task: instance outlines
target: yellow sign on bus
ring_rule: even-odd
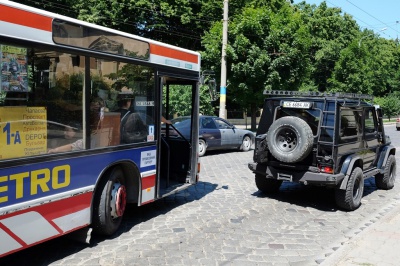
[[[42,107],[36,107],[15,106],[11,107],[0,107],[0,159],[5,159],[30,156],[35,155],[47,153],[47,119],[46,108]]]

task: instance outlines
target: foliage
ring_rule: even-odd
[[[191,101],[192,94],[192,90],[188,86],[176,85],[170,85],[169,100],[170,108],[169,113],[169,118],[176,116],[181,116],[190,115],[192,110],[192,99]],[[211,103],[209,91],[209,86],[201,86],[199,90],[200,90],[200,103],[199,110],[201,114],[206,115],[214,115],[214,109]],[[164,89],[164,95],[166,94],[165,87]]]
[[[234,16],[230,19],[230,23],[228,36],[229,42],[227,49],[227,55],[228,67],[227,72],[230,96],[245,110],[250,110],[252,114],[255,114],[264,97],[262,92],[266,89],[293,90],[300,87],[304,75],[307,71],[307,59],[304,54],[308,47],[309,43],[308,33],[301,22],[300,17],[289,5],[283,5],[277,13],[272,12],[270,8],[264,7],[245,7],[241,13]],[[219,74],[221,43],[221,23],[217,22],[205,35],[203,39],[205,50],[203,57],[205,65],[217,66],[214,70]],[[255,116],[252,116],[252,129],[255,130]]]
[[[301,11],[303,22],[306,24],[311,37],[311,44],[308,52],[311,64],[310,69],[310,80],[305,83],[314,84],[321,92],[328,90],[328,81],[335,67],[335,63],[338,59],[342,49],[346,48],[356,36],[358,31],[358,27],[353,19],[348,14],[342,15],[340,8],[333,8],[327,7],[326,2],[322,2],[319,6],[312,5],[308,5],[303,2],[297,6]]]
[[[19,0],[18,3],[19,3],[34,7],[48,11],[61,14],[67,16],[75,18],[77,17],[78,13],[74,8],[75,4],[76,4],[77,0],[50,0],[52,1],[44,0]]]
[[[227,55],[228,72],[227,77],[228,85],[227,102],[248,111],[252,114],[252,128],[254,129],[255,114],[262,101],[264,89],[292,90],[333,91],[364,93],[384,98],[388,95],[394,95],[400,91],[400,48],[398,41],[383,39],[369,29],[361,30],[354,19],[339,8],[328,7],[325,1],[318,5],[310,5],[305,2],[294,5],[292,1],[280,0],[238,0],[229,2],[229,25]],[[223,3],[209,0],[198,1],[184,0],[60,0],[20,0],[21,3],[145,37],[201,52],[203,69],[214,70],[217,78],[220,74],[221,62],[222,25]],[[180,107],[185,97],[177,103],[176,109],[182,112],[186,108]]]
[[[400,112],[400,99],[398,94],[389,94],[385,97],[380,97],[375,99],[375,103],[379,105],[383,111],[385,117],[389,117],[389,122],[391,118],[397,116]]]
[[[392,42],[383,39],[373,38],[372,40],[364,39],[363,42],[353,42],[349,47],[342,50],[341,55],[336,64],[332,77],[329,81],[333,90],[338,91],[361,93],[378,96],[383,96],[399,88],[399,81],[395,78],[399,77],[398,63],[395,56],[398,52]]]

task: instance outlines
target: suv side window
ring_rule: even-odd
[[[362,114],[360,110],[353,109],[347,108],[342,108],[340,111],[340,139],[344,139],[357,136],[362,133],[361,123],[361,116]]]
[[[365,120],[365,124],[364,129],[365,127],[365,132],[366,134],[371,133],[375,133],[377,130],[377,123],[374,118],[375,116],[374,110],[372,109],[368,109],[367,111],[366,109]]]

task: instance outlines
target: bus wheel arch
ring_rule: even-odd
[[[122,168],[122,169],[124,173],[126,183],[127,193],[127,197],[128,203],[137,203],[141,200],[139,200],[140,181],[141,177],[139,169],[136,164],[135,164],[131,162],[125,162],[118,165]]]
[[[135,170],[134,167],[126,163],[112,166],[104,172],[96,186],[93,199],[92,226],[95,233],[102,235],[110,236],[116,232],[120,225],[128,202],[137,202],[139,193],[138,190],[139,186],[139,182],[138,178],[128,178],[128,171]]]

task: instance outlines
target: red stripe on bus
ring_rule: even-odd
[[[7,227],[0,222],[0,229],[1,229],[5,232],[10,236],[23,247],[19,248],[20,249],[26,248],[28,245],[20,238],[13,232]],[[11,250],[10,252],[12,252]]]
[[[34,207],[25,209],[21,211],[2,216],[2,219],[33,211],[40,213],[46,220],[51,221],[55,219],[84,209],[90,207],[92,197],[93,193],[89,192],[75,196],[73,196],[60,200]],[[53,227],[55,225],[52,223]]]
[[[52,18],[26,11],[11,7],[0,4],[0,20],[11,23],[16,24],[47,31],[52,31]]]
[[[18,237],[13,233],[11,231],[7,231],[8,234],[15,240],[22,245],[22,247],[12,250],[2,254],[0,254],[0,258],[2,258],[3,257],[27,248],[33,246],[43,243],[49,240],[57,238],[62,235],[64,235],[64,233],[62,234],[55,235],[51,237],[44,239],[38,241],[31,244],[27,244]],[[75,231],[86,227],[88,225],[83,225],[85,226],[80,226],[73,229]],[[1,227],[0,225],[1,229],[4,229]],[[6,227],[5,228],[8,230]]]
[[[155,175],[151,175],[149,176],[143,177],[142,180],[142,190],[153,187],[155,187]]]
[[[177,50],[170,48],[154,44],[150,44],[150,50],[151,54],[172,58],[185,61],[190,62],[197,64],[198,62],[198,55],[193,54],[182,51]]]

